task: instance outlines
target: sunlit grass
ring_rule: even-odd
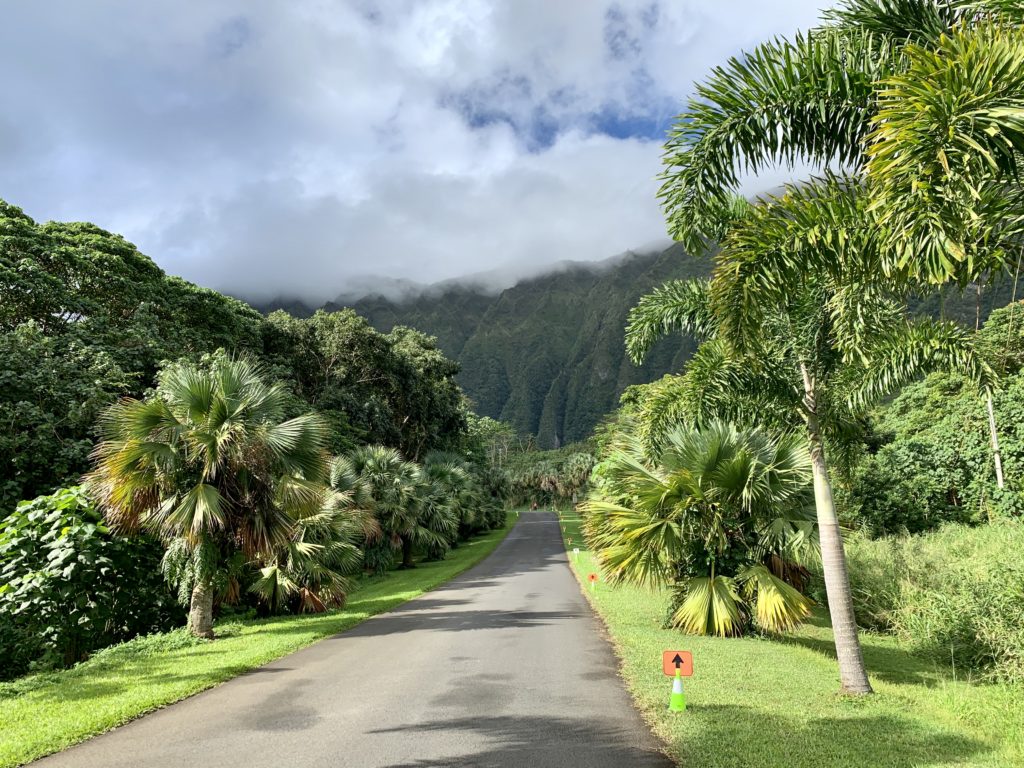
[[[668,605],[667,594],[626,587],[611,587],[601,579],[593,593],[585,579],[598,569],[580,534],[576,516],[562,513],[564,536],[572,538],[569,558],[585,592],[605,622],[621,659],[623,674],[641,712],[681,765],[691,768],[784,768],[853,768],[915,766],[1024,766],[1024,688],[974,683],[903,650],[893,638],[880,635],[862,635],[865,656],[876,695],[856,700],[838,694],[838,676],[827,617],[822,613],[784,639],[691,637],[661,627]],[[671,648],[693,651],[695,675],[685,681],[688,711],[677,714],[667,712],[671,681],[661,673],[661,651]],[[579,561],[573,562],[572,547],[580,547]]]
[[[195,641],[180,631],[138,639],[106,650],[70,670],[31,676],[0,686],[0,768],[9,768],[67,747],[151,711],[191,695],[341,631],[434,588],[480,561],[496,547],[508,532],[508,527],[460,544],[444,561],[419,564],[417,568],[366,580],[351,597],[345,609],[318,615],[287,616],[261,620],[217,624],[218,639],[212,642]],[[511,514],[508,526],[518,518]]]

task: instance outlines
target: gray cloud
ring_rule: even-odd
[[[279,3],[243,0],[197,3],[50,0],[11,6],[0,31],[0,61],[7,76],[0,125],[0,194],[38,219],[90,220],[126,235],[167,270],[211,287],[258,299],[290,294],[321,301],[345,291],[357,276],[374,275],[429,282],[499,267],[506,274],[525,274],[562,259],[599,259],[664,237],[664,225],[654,197],[660,152],[659,131],[706,69],[758,41],[815,23],[821,0],[776,2],[610,2],[606,0],[410,0]]]

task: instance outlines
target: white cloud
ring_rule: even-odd
[[[207,285],[260,299],[289,292],[320,301],[342,292],[349,277],[370,273],[429,282],[509,264],[523,272],[560,259],[599,259],[662,237],[665,229],[654,196],[661,146],[655,134],[709,67],[771,36],[805,28],[816,20],[820,1],[753,2],[614,2],[591,0],[432,0],[176,3],[50,1],[9,8],[0,35],[0,59],[5,75],[5,113],[0,119],[0,194],[38,218],[87,219],[128,236],[169,271]]]

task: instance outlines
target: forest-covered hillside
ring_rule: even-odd
[[[708,262],[687,257],[677,246],[660,253],[635,255],[598,265],[577,264],[560,271],[525,280],[490,297],[482,291],[459,287],[397,303],[377,296],[357,301],[355,309],[381,331],[398,324],[412,325],[438,337],[440,348],[462,364],[459,382],[479,413],[508,422],[520,433],[536,435],[540,446],[553,447],[585,438],[602,416],[614,408],[622,391],[631,384],[650,381],[680,366],[695,348],[689,339],[671,339],[660,346],[643,366],[636,368],[626,357],[621,338],[629,310],[641,295],[671,277],[701,276],[708,272]]]
[[[648,382],[680,369],[697,345],[686,336],[662,340],[639,368],[626,357],[622,339],[627,316],[639,297],[669,279],[707,276],[711,260],[689,256],[678,244],[660,252],[628,255],[593,264],[572,263],[559,270],[523,281],[497,293],[478,287],[453,284],[435,287],[401,300],[378,295],[326,304],[328,311],[349,303],[377,329],[386,333],[396,325],[410,326],[437,337],[440,349],[462,364],[458,382],[473,402],[477,413],[510,423],[519,433],[536,436],[540,447],[550,448],[585,439],[603,416],[618,407],[618,397],[628,385]],[[972,287],[964,296],[951,289],[942,301],[937,295],[909,302],[917,312],[951,317],[971,327],[979,310],[981,319],[1009,299],[1009,286],[982,295],[979,307]],[[310,314],[313,310],[299,302],[273,305],[296,315]]]
[[[635,367],[626,357],[621,338],[628,313],[639,297],[667,279],[702,276],[709,271],[709,262],[688,257],[678,246],[661,252],[629,255],[598,264],[572,264],[561,270],[523,281],[494,295],[466,287],[455,287],[397,302],[379,296],[362,299],[353,306],[379,330],[386,331],[396,324],[411,325],[437,337],[442,351],[461,362],[460,385],[472,400],[478,413],[508,422],[521,433],[535,435],[543,448],[585,439],[602,416],[612,410],[625,386],[652,380],[679,368],[695,347],[688,338],[665,340],[641,367]]]

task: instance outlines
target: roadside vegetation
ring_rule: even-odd
[[[89,224],[37,224],[12,205],[0,202],[0,385],[0,417],[7,426],[1,437],[0,500],[0,680],[74,667],[104,648],[185,625],[193,637],[215,638],[218,619],[315,614],[341,609],[360,580],[444,560],[482,535],[504,527],[508,493],[495,442],[503,426],[473,414],[455,380],[459,367],[443,355],[432,338],[401,325],[383,335],[349,309],[298,320],[280,311],[265,318],[244,303],[166,275],[127,241]]]
[[[620,658],[623,677],[640,711],[675,761],[690,768],[741,768],[752,765],[797,768],[836,768],[944,766],[1007,768],[1024,763],[1024,687],[991,684],[969,669],[950,666],[940,655],[920,655],[897,637],[874,631],[862,633],[863,656],[876,694],[858,698],[838,695],[835,653],[827,613],[819,608],[795,630],[784,634],[721,638],[711,635],[684,635],[664,624],[673,603],[672,591],[599,581],[592,593],[586,577],[601,567],[583,540],[580,517],[563,512],[564,536],[581,549],[578,560],[569,559],[585,594],[604,623]],[[667,711],[671,682],[661,671],[661,652],[667,648],[692,650],[695,676],[684,679],[688,710],[679,714]],[[866,577],[856,545],[851,548],[851,583],[864,585]],[[929,582],[937,587],[941,579],[953,581],[960,566],[952,566]],[[925,547],[934,547],[931,537],[943,534],[925,534]],[[948,605],[938,589],[931,600]],[[1021,533],[1016,532],[1015,552],[1021,545]],[[974,613],[969,600],[963,611]],[[958,614],[951,621],[960,626]]]
[[[978,312],[974,328],[912,313],[907,301],[954,285],[980,295],[985,286],[1018,282],[1023,224],[1018,159],[1024,144],[1024,19],[1018,7],[998,1],[846,0],[811,32],[773,40],[715,69],[684,108],[667,140],[661,197],[671,233],[694,253],[714,252],[710,280],[670,282],[639,301],[626,328],[626,349],[638,364],[658,338],[683,331],[701,343],[681,373],[629,391],[603,435],[585,512],[584,533],[609,581],[668,586],[673,593],[671,623],[695,634],[734,636],[753,631],[779,635],[798,627],[812,596],[827,605],[842,692],[867,696],[873,690],[857,624],[895,632],[907,648],[923,651],[948,645],[948,663],[971,675],[1019,680],[1020,578],[1010,556],[1021,522],[1016,403],[1005,395],[1016,386],[1021,332],[1017,296],[982,329]],[[842,528],[860,527],[863,536],[932,531],[944,522],[991,526],[993,531],[928,533],[933,565],[925,568],[905,545],[861,546],[856,563],[848,562]],[[736,196],[740,168],[754,169],[798,159],[829,169],[750,202]],[[979,578],[957,557],[957,547],[972,551],[976,569],[1001,575],[985,585],[988,623],[963,606]],[[772,457],[738,436],[755,434],[770,447],[800,441],[806,460]],[[799,526],[808,502],[770,474],[773,469],[792,473],[813,498],[814,522]],[[869,561],[877,595],[865,595],[858,569]]]

